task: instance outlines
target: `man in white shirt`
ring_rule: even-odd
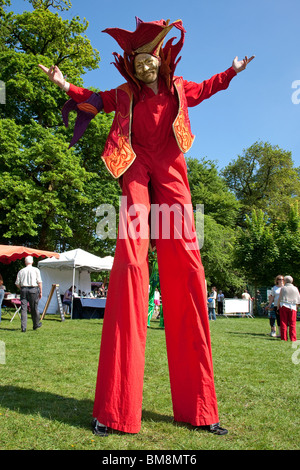
[[[18,272],[15,284],[20,289],[21,311],[21,331],[26,333],[27,323],[27,306],[29,302],[31,315],[33,323],[33,329],[35,330],[43,325],[40,321],[40,314],[38,308],[39,299],[42,297],[42,282],[40,272],[38,268],[33,267],[33,257],[28,255],[25,259],[25,267]]]
[[[251,300],[251,297],[247,290],[244,290],[243,294],[242,295],[242,299],[245,300]]]

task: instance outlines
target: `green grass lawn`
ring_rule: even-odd
[[[210,323],[216,387],[221,425],[230,429],[227,436],[217,436],[193,429],[189,426],[173,422],[164,330],[159,328],[159,321],[153,321],[148,331],[145,372],[142,429],[138,435],[128,435],[116,432],[103,439],[91,434],[91,422],[102,325],[102,320],[68,320],[61,322],[59,316],[47,315],[43,322],[43,327],[36,331],[32,331],[32,320],[28,318],[28,328],[25,334],[20,332],[20,320],[16,316],[12,323],[6,312],[0,325],[0,339],[5,345],[5,362],[0,367],[0,449],[41,450],[186,450],[264,450],[299,449],[300,439],[299,385],[300,357],[290,343],[269,337],[269,323],[267,318],[220,318]],[[297,322],[297,333],[300,340],[300,322]],[[297,346],[299,352],[300,342]]]

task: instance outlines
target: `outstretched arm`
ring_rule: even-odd
[[[45,72],[48,76],[51,81],[56,84],[62,89],[66,92],[68,92],[70,88],[70,84],[65,80],[65,78],[62,73],[58,67],[53,65],[49,68],[48,68],[41,64],[39,64],[39,68]]]
[[[62,115],[65,126],[68,127],[68,116],[71,111],[76,111],[77,115],[73,137],[70,144],[70,148],[81,138],[90,122],[103,108],[103,102],[100,94],[92,92],[93,91],[77,87],[67,82],[59,68],[53,65],[49,68],[39,63],[39,68],[46,74],[47,74],[50,80],[57,85],[68,94],[70,98],[64,105],[62,111]]]
[[[232,66],[237,74],[238,73],[244,70],[247,66],[255,57],[254,55],[249,58],[246,55],[244,59],[239,61],[237,55],[234,59],[232,65]]]
[[[87,89],[75,86],[66,81],[66,80],[59,68],[56,66],[52,66],[48,68],[41,64],[38,64],[39,68],[45,73],[46,73],[51,81],[57,85],[69,95],[73,99],[78,103],[85,101],[94,93]]]

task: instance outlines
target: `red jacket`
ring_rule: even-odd
[[[126,83],[116,89],[116,99],[117,107],[114,120],[103,151],[102,158],[108,170],[115,178],[119,178],[135,160],[136,156],[131,144],[131,134],[133,94],[128,84]],[[191,131],[186,98],[184,91],[183,80],[180,76],[174,79],[174,87],[177,93],[179,105],[178,109],[178,113],[173,124],[173,130],[178,145],[181,151],[185,153],[191,148],[194,138]]]
[[[132,91],[128,83],[124,83],[115,90],[108,92],[100,92],[104,103],[104,111],[108,112],[115,111],[115,116],[103,151],[102,158],[108,170],[114,178],[119,178],[129,167],[132,164],[136,157],[131,141],[131,132],[134,100]],[[175,77],[173,82],[178,104],[178,112],[172,124],[173,131],[176,141],[181,152],[185,153],[191,148],[194,138],[191,130],[188,112],[188,106],[195,106],[219,91],[227,88],[231,80],[236,74],[232,67],[222,73],[215,75],[210,79],[199,84],[184,81],[181,77]],[[81,102],[87,99],[93,93],[88,90],[82,89],[72,85],[68,94],[77,102]],[[105,103],[108,98],[108,104]]]

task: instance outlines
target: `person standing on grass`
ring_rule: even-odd
[[[224,294],[221,289],[218,293],[217,299],[218,311],[218,315],[223,315],[224,305]]]
[[[217,293],[217,289],[216,287],[212,287],[212,290],[209,295],[208,300],[208,308],[209,320],[211,320],[215,321],[216,319],[216,310],[215,312],[216,306]]]
[[[21,311],[21,331],[26,333],[27,323],[27,307],[29,302],[31,315],[33,323],[33,329],[35,330],[41,327],[43,325],[40,321],[40,314],[38,308],[39,301],[42,296],[42,281],[39,268],[33,267],[33,257],[28,255],[25,259],[25,267],[18,272],[15,284],[20,289]]]
[[[164,307],[164,317],[174,417],[175,421],[188,423],[212,433],[220,435],[227,434],[227,430],[220,427],[214,381],[204,272],[195,231],[193,213],[184,214],[184,208],[192,206],[184,155],[190,148],[194,139],[189,123],[188,107],[195,106],[220,91],[227,89],[234,76],[244,70],[253,57],[239,61],[237,57],[226,71],[198,84],[174,75],[178,55],[183,45],[185,33],[181,19],[171,23],[165,21],[143,22],[138,19],[135,32],[112,28],[104,30],[116,40],[123,51],[123,55],[115,53],[115,66],[127,81],[116,89],[95,93],[68,83],[57,66],[40,66],[50,79],[69,94],[70,98],[63,110],[65,124],[70,110],[76,110],[78,114],[71,146],[82,135],[89,122],[97,112],[116,113],[102,156],[104,163],[113,177],[118,178],[122,191],[121,212],[124,216],[120,223],[113,267],[111,273],[102,336],[93,415],[94,434],[107,435],[107,427],[129,433],[139,433],[141,423],[149,280],[148,256],[150,232],[148,224],[150,212],[158,206],[169,214],[170,236],[166,238],[160,231],[155,240],[158,261],[161,291]],[[132,212],[137,206],[142,210],[139,216],[140,226],[146,227],[146,234],[133,237],[126,233],[126,228],[132,225]],[[162,47],[164,39],[173,26],[180,31],[180,38],[174,46],[172,38]],[[175,209],[176,217],[170,217],[170,208]],[[185,286],[175,292],[175,285]]]
[[[69,312],[71,312],[71,306],[72,302],[73,290],[75,293],[76,287],[77,286],[70,286],[66,291],[64,294],[62,302],[65,306],[66,304],[69,309]]]
[[[277,275],[275,279],[275,282],[270,295],[269,298],[269,304],[267,308],[270,310],[270,320],[271,331],[270,336],[275,337],[276,337],[276,328],[275,320],[277,321],[278,331],[278,335],[277,337],[281,337],[280,330],[280,317],[279,306],[278,301],[281,289],[284,285],[284,279],[283,275]],[[271,311],[271,307],[273,303],[273,310]]]
[[[280,317],[281,333],[281,340],[288,341],[288,332],[291,341],[293,342],[297,340],[296,330],[297,312],[297,306],[300,305],[300,296],[299,291],[297,287],[293,285],[293,280],[292,276],[284,276],[284,286],[281,288],[279,296]]]

